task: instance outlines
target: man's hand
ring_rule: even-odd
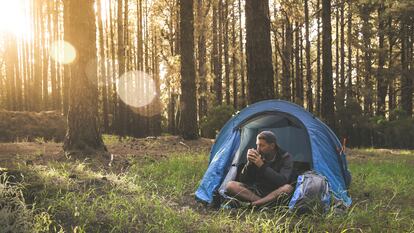
[[[249,149],[247,155],[247,157],[248,161],[249,161],[255,164],[256,166],[260,168],[264,163],[262,159],[260,154],[256,151],[258,150],[253,149]]]

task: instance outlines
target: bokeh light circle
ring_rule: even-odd
[[[140,108],[149,105],[154,99],[157,94],[156,90],[156,86],[154,81],[150,74],[140,71],[129,71],[120,77],[117,82],[117,93],[121,100],[126,104],[132,107],[136,108]]]
[[[51,58],[61,64],[69,64],[73,62],[76,58],[77,54],[75,47],[73,46],[68,42],[61,40],[59,40],[52,43],[50,49],[50,54]]]

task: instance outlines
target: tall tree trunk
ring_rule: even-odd
[[[279,45],[278,42],[278,30],[275,28],[273,28],[273,32],[274,52],[274,62],[273,60],[274,66],[274,70],[275,94],[275,98],[280,98],[279,87],[279,73],[278,54],[280,51]],[[273,12],[274,22],[278,21],[277,20],[277,5],[275,2]]]
[[[108,100],[107,81],[107,77],[105,67],[106,60],[105,53],[104,38],[103,21],[101,13],[101,0],[97,0],[97,22],[99,34],[99,56],[97,64],[99,64],[98,70],[99,70],[98,74],[99,83],[102,89],[101,94],[102,92],[102,111],[103,117],[102,115],[103,123],[103,132],[107,132],[109,128],[108,109]]]
[[[117,6],[117,27],[118,43],[117,52],[118,58],[117,56],[118,62],[118,77],[121,77],[125,72],[125,53],[126,55],[125,46],[124,31],[127,22],[124,22],[123,17],[124,17],[123,12],[123,6],[127,0],[119,0]],[[126,107],[121,98],[118,98],[118,108],[117,117],[118,121],[117,122],[118,131],[120,136],[125,136],[126,132]],[[127,85],[119,84],[118,88],[123,88]],[[121,92],[124,90],[118,90]]]
[[[300,44],[299,31],[300,31],[298,22],[296,22],[295,25],[295,50],[294,48],[295,56],[295,71],[296,75],[295,77],[296,79],[294,88],[295,98],[295,103],[297,103],[299,105],[303,106],[303,99],[301,99],[301,96],[303,96],[303,94],[301,94],[301,77],[300,72],[301,74],[300,67]]]
[[[322,59],[322,97],[321,116],[331,128],[335,129],[334,101],[333,87],[332,72],[332,49],[331,44],[332,40],[331,33],[331,4],[330,0],[322,0],[322,52],[323,50]]]
[[[219,75],[217,90],[218,91],[220,92],[221,97],[220,105],[223,100],[223,15],[223,0],[218,0],[218,59],[219,63],[218,64],[218,68],[217,72]]]
[[[161,111],[161,102],[160,97],[161,93],[160,88],[160,84],[159,63],[159,59],[157,42],[158,40],[158,35],[155,31],[154,33],[153,38],[153,61],[154,81],[156,90],[156,94],[154,98],[153,105],[154,110],[155,114],[152,121],[152,130],[151,135],[153,135],[157,136],[161,135],[162,130],[161,125],[162,118]]]
[[[322,87],[321,80],[321,63],[320,65],[321,57],[321,40],[320,21],[321,15],[320,10],[321,12],[320,5],[320,0],[317,0],[317,81],[316,88],[317,86],[316,95],[316,112],[319,117],[321,114],[321,85]]]
[[[106,151],[98,126],[98,121],[97,117],[98,113],[97,104],[97,91],[96,82],[91,82],[88,78],[85,71],[87,63],[92,59],[96,59],[96,35],[94,11],[94,0],[72,0],[65,3],[65,7],[68,7],[70,26],[67,30],[68,36],[68,40],[77,50],[77,59],[70,66],[73,76],[76,80],[71,80],[70,85],[70,101],[69,106],[67,131],[63,147],[66,153],[79,152],[88,154],[98,151]],[[79,33],[80,30],[84,33]]]
[[[346,90],[345,85],[345,55],[346,57],[345,50],[345,27],[344,10],[345,0],[340,0],[340,52],[340,74],[339,79],[340,85],[339,83],[339,88],[337,91],[337,109],[343,108],[344,106],[345,94]]]
[[[348,61],[347,80],[346,94],[347,104],[351,101],[350,100],[354,98],[352,88],[353,90],[352,83],[352,68],[353,70],[352,61],[352,41],[353,43],[352,36],[352,0],[348,0],[348,18],[347,39],[348,57]]]
[[[182,122],[181,134],[184,139],[196,139],[198,136],[196,95],[195,72],[194,57],[194,30],[193,19],[194,21],[193,12],[193,0],[180,0],[180,32],[181,38],[180,42],[181,68],[181,88],[182,92],[180,100],[181,102],[181,124]]]
[[[208,11],[205,14],[203,10],[204,4],[204,0],[198,0],[197,8],[198,22],[199,33],[198,38],[198,70],[199,84],[200,82],[199,89],[199,120],[200,120],[207,115],[207,83],[206,76],[207,72],[206,67],[206,28],[205,16]]]
[[[228,6],[228,0],[224,0],[223,22],[224,40],[223,39],[224,50],[224,55],[225,75],[225,81],[226,105],[230,105],[230,72],[229,51],[229,27]]]
[[[401,102],[402,108],[407,116],[412,117],[412,104],[413,90],[413,86],[412,73],[410,76],[409,69],[409,31],[408,20],[403,16],[400,23],[401,33],[400,32],[401,38],[401,71]]]
[[[6,42],[6,57],[5,61],[6,67],[6,76],[7,96],[6,94],[7,105],[6,105],[8,110],[17,110],[16,91],[16,81],[15,83],[17,73],[18,63],[18,55],[17,44],[15,36],[9,36],[7,37]]]
[[[232,64],[233,72],[232,70],[233,78],[233,105],[234,109],[238,109],[238,77],[237,66],[238,62],[236,54],[237,48],[235,27],[236,23],[235,12],[235,7],[233,2],[232,5],[232,55]]]
[[[42,2],[39,1],[35,1],[34,8],[34,28],[35,26],[34,35],[35,35],[34,40],[34,46],[33,48],[34,52],[33,67],[34,65],[33,85],[31,89],[31,102],[32,102],[31,106],[33,111],[41,111],[42,95],[42,59],[41,52],[42,44],[40,35],[42,34],[42,18],[41,16]]]
[[[377,83],[377,115],[380,116],[384,117],[385,115],[385,104],[387,88],[388,84],[384,74],[384,69],[386,53],[386,49],[384,45],[384,39],[385,41],[384,33],[385,35],[384,20],[384,12],[385,8],[383,3],[381,3],[378,9],[378,23],[379,21],[378,28],[379,47],[378,60]]]
[[[242,13],[241,0],[238,0],[239,18],[239,32],[240,52],[240,65],[241,71],[240,69],[241,77],[241,108],[244,108],[246,105],[246,94],[245,71],[245,67],[244,60],[245,62],[244,55],[243,37],[242,20]]]
[[[49,72],[49,58],[48,53],[47,46],[42,46],[41,53],[42,51],[42,85],[41,83],[42,89],[42,104],[41,108],[44,110],[49,110],[50,103],[48,90],[49,88],[49,78],[48,80]],[[43,44],[44,45],[50,44],[46,36],[47,30],[47,24],[51,25],[50,24],[49,18],[49,14],[47,13],[46,17],[42,18],[40,21],[41,32],[40,37]],[[51,30],[47,33],[51,34]]]
[[[369,116],[373,115],[372,97],[373,93],[372,92],[372,86],[373,88],[371,77],[371,61],[372,57],[371,52],[371,29],[369,21],[369,16],[371,12],[371,7],[367,4],[363,4],[361,9],[362,29],[363,42],[364,52],[364,85],[365,83],[364,92],[364,113]]]
[[[64,68],[63,79],[62,88],[63,108],[63,112],[65,116],[67,116],[69,107],[69,91],[70,87],[71,71],[69,65],[65,65]],[[71,0],[64,0],[64,9],[63,7],[64,15],[64,28],[63,26],[64,34],[64,41],[68,41],[70,37],[69,34],[69,30],[71,26],[70,18],[74,16],[69,15],[74,13],[69,10],[69,4]]]
[[[253,103],[262,100],[274,98],[274,84],[273,77],[272,52],[270,40],[270,28],[269,5],[268,0],[260,1],[250,0],[246,0],[246,26],[247,58],[247,67],[248,89],[249,93],[248,98],[248,103]]]
[[[111,105],[111,111],[110,111],[112,115],[111,126],[111,132],[113,133],[117,133],[119,132],[118,128],[118,117],[119,119],[118,112],[118,98],[119,98],[116,91],[116,79],[117,75],[116,62],[115,36],[115,23],[113,19],[113,15],[114,11],[110,6],[109,13],[109,36],[110,40],[107,42],[110,44],[111,64],[111,72],[110,74],[112,86],[111,88],[112,90]]]
[[[291,62],[292,46],[293,42],[292,33],[292,27],[288,17],[286,15],[285,30],[285,34],[284,38],[285,38],[283,49],[283,54],[282,63],[283,67],[282,70],[283,74],[282,83],[282,99],[289,101],[293,100],[292,99],[291,90]]]
[[[213,42],[212,55],[213,70],[214,76],[214,81],[215,103],[217,105],[221,105],[222,101],[222,89],[221,68],[221,58],[219,52],[219,39],[218,24],[217,19],[219,14],[217,8],[217,4],[213,3],[213,35],[213,39],[212,44]]]
[[[389,120],[394,120],[394,114],[392,114],[393,111],[396,107],[396,99],[394,82],[395,80],[394,75],[391,74],[394,72],[391,72],[394,68],[393,61],[393,57],[394,35],[393,31],[391,30],[392,26],[392,20],[391,16],[389,16],[388,21],[388,37],[389,45],[388,64],[388,68],[390,72],[389,79],[388,90],[388,94],[389,98],[388,102],[389,104],[388,108],[390,113],[389,116]]]
[[[307,104],[307,109],[309,112],[313,112],[313,104],[312,83],[312,79],[311,58],[310,44],[309,35],[309,15],[308,0],[305,0],[304,6],[305,10],[305,37],[306,43],[305,47],[306,53],[306,72],[307,88],[306,92]]]
[[[340,18],[339,16],[340,14],[339,9],[339,5],[338,5],[334,8],[336,8],[335,13],[335,25],[336,23],[335,30],[335,57],[336,55],[335,62],[335,89],[334,94],[335,96],[334,105],[338,102],[340,82],[339,65],[339,59],[340,61],[339,55],[340,48],[339,50],[339,41],[340,43],[339,37],[339,33],[340,27],[339,22]],[[339,2],[339,0],[336,1]]]

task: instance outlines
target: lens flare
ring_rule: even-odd
[[[69,64],[73,62],[76,58],[77,55],[76,50],[71,44],[65,41],[61,40],[52,43],[50,50],[50,55],[53,59],[61,64]]]
[[[152,77],[144,72],[140,71],[131,71],[126,73],[120,77],[117,83],[117,91],[118,95],[123,102],[131,107],[136,108],[141,108],[150,104],[154,99],[157,94],[156,90],[156,86],[154,81]],[[138,111],[141,113],[141,110]]]

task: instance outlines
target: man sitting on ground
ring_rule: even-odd
[[[231,181],[226,185],[227,194],[236,198],[242,201],[248,201],[254,206],[259,206],[276,201],[283,196],[292,193],[293,187],[289,184],[291,175],[293,170],[293,163],[291,155],[280,148],[277,143],[275,134],[270,131],[263,131],[257,135],[256,143],[257,149],[249,149],[247,153],[247,162],[240,174],[239,181]]]

